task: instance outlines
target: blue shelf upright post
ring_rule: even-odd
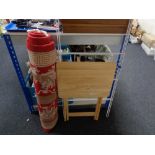
[[[122,65],[124,58],[126,48],[129,41],[129,37],[131,28],[131,20],[129,20],[128,28],[126,33],[127,34],[123,36],[122,43],[120,48],[120,52],[117,59],[116,71],[115,72],[114,78],[111,89],[108,99],[111,99],[107,101],[106,100],[105,106],[107,109],[106,117],[108,118],[110,113],[113,99],[117,84],[121,68],[122,68]]]
[[[27,87],[26,88],[26,84],[23,76],[22,71],[19,64],[18,59],[16,55],[14,47],[12,42],[11,37],[9,34],[5,34],[3,35],[8,51],[10,56],[15,70],[19,81],[23,92],[27,102],[30,112],[32,113],[34,112],[33,103],[32,97]]]

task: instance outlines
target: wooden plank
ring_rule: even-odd
[[[69,112],[68,116],[69,114],[69,117],[76,117],[79,116],[77,117],[90,116],[94,116],[95,114],[95,112]]]
[[[61,20],[63,27],[63,32],[66,33],[126,33],[129,21],[128,19],[61,19]]]
[[[62,23],[69,24],[73,23],[76,24],[84,24],[82,23],[89,24],[97,24],[112,25],[127,25],[128,23],[128,19],[60,19]]]
[[[58,70],[59,68],[63,70],[64,69],[68,69],[66,70],[73,69],[77,69],[75,70],[80,69],[81,71],[81,67],[84,71],[86,68],[86,70],[90,69],[88,70],[95,70],[93,69],[97,70],[95,69],[100,70],[100,69],[103,70],[109,70],[111,68],[115,67],[115,63],[111,62],[58,62],[57,65]]]
[[[112,62],[107,63],[101,62],[58,62],[56,68],[57,70],[58,94],[60,98],[65,98],[63,97],[70,98],[72,97],[77,98],[84,98],[88,97],[93,98],[103,97],[107,97],[109,93],[112,83],[114,76],[116,65]]]
[[[109,95],[110,89],[109,89],[105,91],[103,89],[101,90],[90,89],[86,91],[77,90],[79,91],[75,90],[67,91],[59,91],[58,89],[59,93],[59,97],[62,98],[68,96],[70,99],[71,97],[71,96],[75,98],[80,98],[78,97],[83,98],[87,98],[85,97],[89,98],[88,97],[90,98],[99,97],[97,96],[102,97],[107,97]],[[75,92],[70,92],[73,91]]]
[[[127,28],[123,26],[103,26],[97,25],[89,26],[89,27],[86,25],[81,25],[78,27],[75,25],[66,25],[64,29],[64,33],[126,33]]]

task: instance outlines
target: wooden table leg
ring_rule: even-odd
[[[66,103],[67,101],[66,106],[66,114],[67,112],[66,117],[67,122],[69,119],[69,103],[67,99]]]
[[[95,112],[94,120],[98,120],[100,112],[102,101],[102,97],[99,97],[97,101]]]
[[[65,121],[69,120],[68,111],[68,100],[67,99],[63,99],[64,103],[64,109],[63,107],[64,113],[64,121]]]
[[[63,99],[63,109],[64,121],[66,121],[66,113],[67,115],[66,110],[66,99]]]

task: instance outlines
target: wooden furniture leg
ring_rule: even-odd
[[[67,113],[68,102],[67,99],[63,99],[64,103],[63,108],[64,120],[65,121],[67,121],[67,117],[68,113],[67,115],[68,111]]]
[[[77,62],[80,62],[80,56],[77,56]]]
[[[67,99],[66,104],[66,114],[67,112],[66,117],[67,122],[69,119],[69,103]]]
[[[98,120],[100,112],[102,101],[102,97],[99,97],[97,101],[95,112],[94,120]]]

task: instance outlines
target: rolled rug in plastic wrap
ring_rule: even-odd
[[[57,108],[58,110],[57,103],[57,96],[56,75],[55,66],[57,59],[57,52],[55,48],[55,44],[50,35],[44,31],[36,30],[30,30],[29,32],[28,30],[27,43],[27,47],[29,58],[30,64],[30,68],[32,72],[33,77],[33,81],[35,88],[36,96],[38,105],[38,109],[40,117],[41,125],[44,130],[44,131],[49,132],[56,124],[58,119],[58,115]]]
[[[58,109],[57,104],[57,100],[55,100],[51,105],[51,103],[44,105],[46,104],[38,104],[38,109],[40,117],[41,125],[45,132],[47,132],[51,131],[51,129],[56,125],[58,118],[58,116],[57,107]]]
[[[47,67],[53,64],[55,64],[57,56],[57,53],[55,48],[55,44],[53,40],[52,39],[51,35],[50,35],[44,31],[36,30],[30,30],[32,31],[28,31],[27,42],[27,47],[29,55],[30,63],[36,67]]]

